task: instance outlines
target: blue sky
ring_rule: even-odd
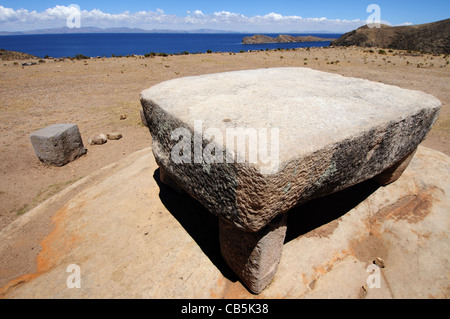
[[[382,22],[394,25],[425,23],[449,18],[450,0],[389,0],[375,0],[363,1],[359,0],[337,1],[325,0],[321,1],[279,0],[240,1],[236,0],[219,1],[205,0],[174,0],[146,1],[142,0],[110,1],[105,0],[93,1],[82,0],[58,1],[0,0],[0,30],[8,31],[58,27],[64,26],[66,17],[70,14],[69,5],[74,4],[80,6],[82,26],[116,27],[120,26],[137,27],[147,29],[200,29],[205,28],[236,31],[319,31],[323,30],[339,32],[349,31],[364,24],[370,14],[365,10],[370,3],[377,4],[380,8]]]

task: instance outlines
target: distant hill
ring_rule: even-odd
[[[182,30],[170,30],[160,29],[148,30],[136,28],[121,27],[109,28],[88,27],[76,28],[61,27],[61,28],[42,29],[26,31],[8,32],[10,31],[0,31],[0,35],[21,35],[44,34],[75,34],[84,33],[82,34],[91,33],[235,33],[237,32],[217,30],[208,29],[188,30],[190,31]]]
[[[433,53],[446,54],[450,53],[450,19],[430,23],[410,26],[401,26],[393,27],[381,24],[381,28],[374,28],[370,29],[366,25],[345,34],[330,44],[332,46],[350,46],[375,47],[406,50],[421,51]]]
[[[269,36],[257,34],[250,37],[245,37],[242,41],[243,44],[255,44],[278,43],[284,43],[307,42],[331,41],[335,39],[327,38],[321,38],[313,36],[296,36],[284,35],[280,35],[275,38]]]

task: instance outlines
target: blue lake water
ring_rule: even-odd
[[[330,41],[320,42],[286,43],[247,45],[241,43],[242,39],[253,34],[211,34],[159,33],[119,34],[61,34],[39,35],[16,35],[0,36],[0,49],[23,52],[42,57],[48,56],[55,57],[70,57],[80,54],[91,57],[95,56],[128,55],[132,54],[141,55],[152,52],[173,54],[185,51],[192,53],[202,53],[208,50],[215,52],[240,52],[240,51],[283,48],[318,47],[329,46]],[[317,37],[328,38],[339,38],[342,34],[312,34]],[[267,34],[266,35],[275,37],[279,34]],[[289,34],[296,36],[311,34]]]

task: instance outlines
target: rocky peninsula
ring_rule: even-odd
[[[284,35],[280,35],[274,38],[274,37],[258,34],[249,37],[245,37],[242,41],[242,44],[255,44],[278,43],[285,43],[308,42],[312,42],[331,41],[337,39],[331,38],[321,38],[313,36],[307,35],[309,36],[298,36]]]

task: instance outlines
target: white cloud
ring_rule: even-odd
[[[221,30],[256,32],[266,32],[319,31],[346,32],[362,26],[366,21],[358,20],[350,20],[328,19],[324,17],[318,17],[306,18],[294,15],[288,16],[273,12],[264,15],[246,16],[242,14],[225,11],[215,12],[211,14],[206,14],[200,10],[188,11],[186,16],[169,15],[164,13],[163,9],[158,8],[153,11],[124,12],[116,14],[105,13],[98,9],[89,10],[81,10],[81,26],[112,27],[133,27],[147,29],[186,29],[207,28]],[[66,19],[76,8],[58,5],[41,12],[31,11],[24,9],[13,10],[0,5],[0,31],[19,31],[46,28],[62,27],[66,25]]]

